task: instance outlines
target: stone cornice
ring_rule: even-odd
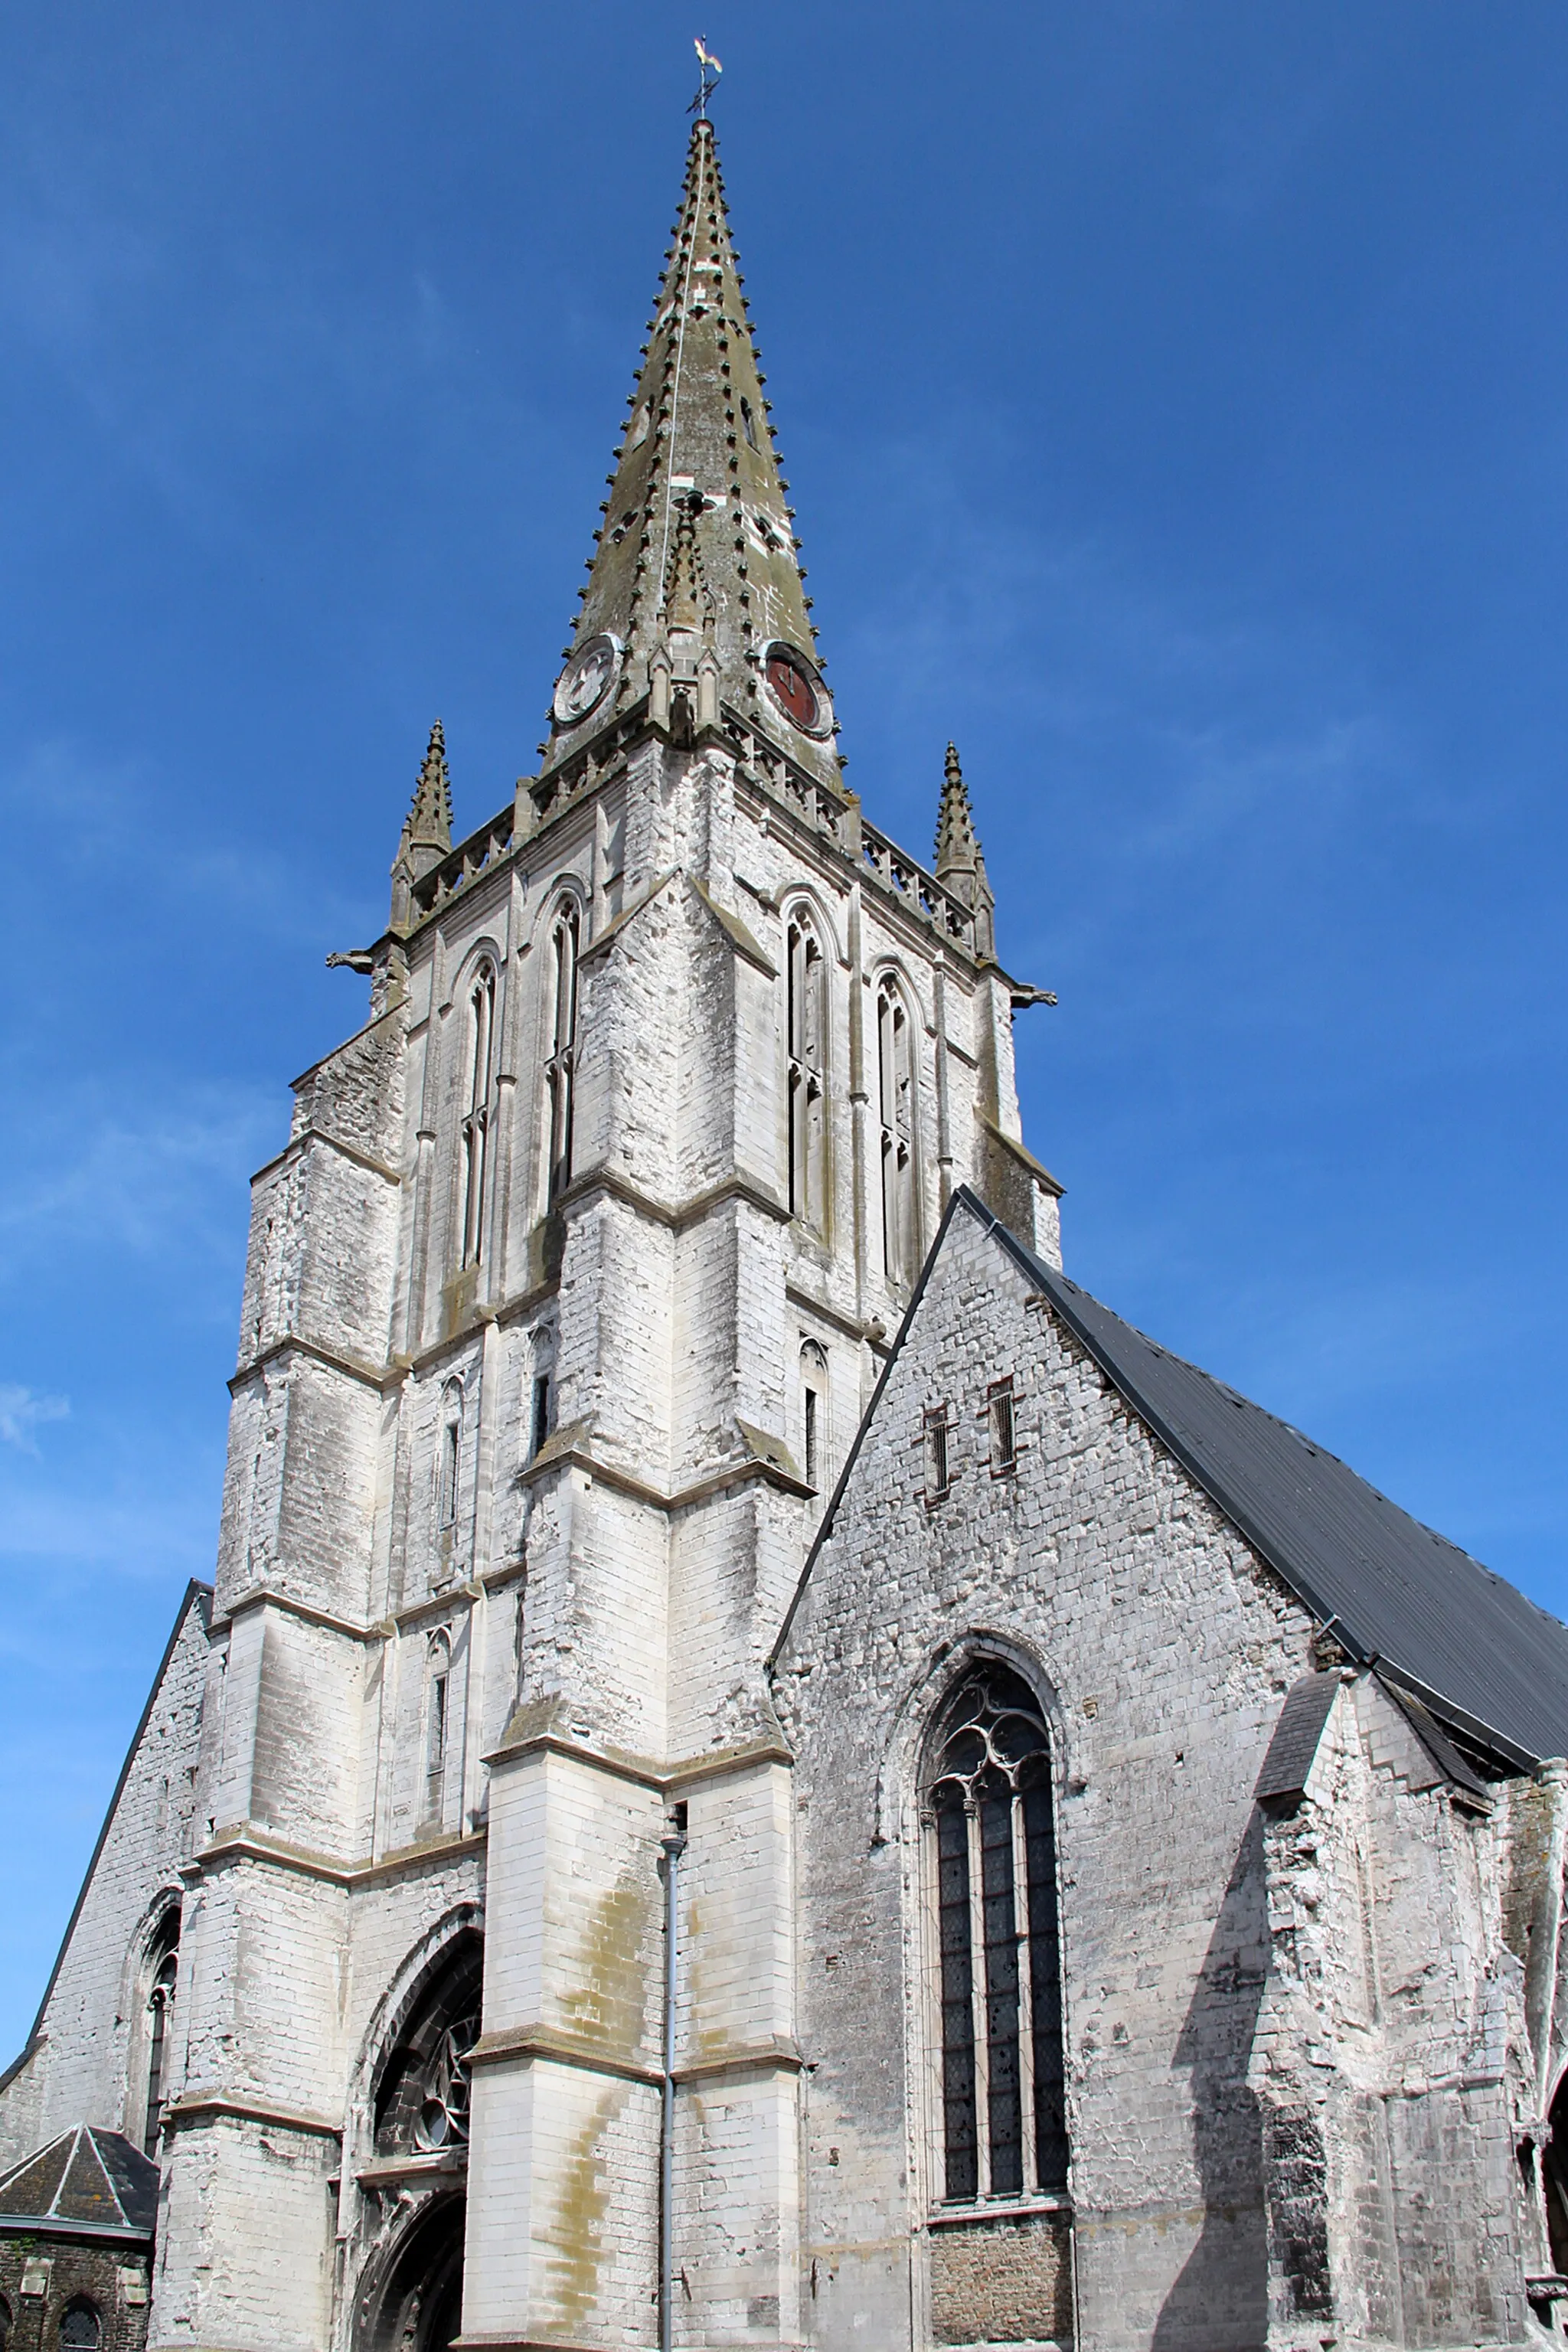
[[[289,1333],[274,1339],[238,1367],[226,1384],[234,1396],[275,1360],[290,1353],[301,1355],[380,1394],[401,1380],[403,1373],[395,1368],[380,1369],[304,1335]]]
[[[795,1758],[781,1738],[768,1737],[669,1762],[571,1735],[553,1718],[554,1702],[542,1701],[533,1708],[520,1708],[499,1746],[480,1759],[489,1768],[535,1754],[549,1753],[663,1795],[776,1764],[792,1765]]]
[[[197,2092],[183,2097],[163,2111],[163,2129],[179,2128],[226,2118],[259,2123],[271,2127],[287,2129],[306,2136],[342,2140],[343,2123],[308,2110],[294,2110],[281,2105],[241,2096]]]
[[[984,1132],[1009,1152],[1052,1197],[1060,1198],[1065,1188],[1026,1147],[1020,1139],[1010,1135],[985,1111],[977,1111],[977,1122]]]
[[[542,2060],[658,2088],[664,2078],[658,2066],[615,2053],[588,2040],[541,2023],[533,2023],[521,2028],[485,2034],[468,2053],[467,2063],[475,2068],[520,2061]]]
[[[370,1643],[384,1638],[391,1626],[359,1625],[268,1584],[250,1587],[212,1617],[208,1630],[215,1636],[230,1629],[234,1619],[259,1608],[269,1607],[356,1643]]]
[[[574,1468],[619,1493],[664,1512],[673,1513],[696,1506],[737,1485],[758,1481],[805,1499],[816,1493],[776,1455],[750,1450],[746,1458],[726,1464],[686,1486],[665,1492],[594,1451],[582,1438],[588,1424],[575,1422],[516,1474],[520,1484],[530,1486],[564,1468]]]
[[[483,1853],[488,1841],[488,1828],[429,1838],[392,1851],[376,1859],[352,1861],[293,1845],[246,1822],[224,1829],[181,1870],[182,1878],[194,1882],[231,1863],[257,1863],[321,1881],[350,1890],[385,1878]]]
[[[787,1223],[792,1220],[787,1204],[759,1181],[738,1171],[719,1179],[683,1202],[663,1202],[616,1171],[601,1164],[583,1171],[563,1192],[557,1207],[567,1207],[597,1192],[608,1192],[653,1222],[679,1233],[730,1201],[740,1199],[778,1222]]]

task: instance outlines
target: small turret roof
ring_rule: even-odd
[[[452,801],[442,721],[438,717],[433,723],[426,754],[416,782],[405,834],[405,846],[413,850],[437,850],[443,855],[451,848]]]
[[[0,2176],[0,2226],[23,2221],[43,2232],[113,2237],[144,2242],[152,2237],[155,2222],[160,2168],[119,2131],[83,2125],[64,2133]]]
[[[831,733],[813,740],[775,709],[761,678],[761,656],[771,641],[782,641],[815,661],[816,649],[795,535],[729,222],[711,124],[701,119],[693,126],[681,204],[625,427],[569,654],[602,634],[615,637],[625,651],[616,694],[574,726],[556,726],[545,753],[546,769],[594,733],[610,713],[647,690],[649,656],[672,628],[696,626],[718,658],[721,698],[766,728],[789,752],[837,785],[839,780]]]

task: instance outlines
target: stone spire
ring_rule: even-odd
[[[694,708],[703,644],[715,667],[718,697],[758,723],[798,761],[838,786],[832,710],[820,677],[799,556],[724,203],[711,123],[700,119],[693,127],[683,196],[589,572],[544,753],[547,769],[651,688],[668,660],[676,698],[688,684]],[[682,644],[690,623],[678,606],[696,583],[700,603],[696,640]],[[793,654],[795,668],[766,660],[773,646]]]
[[[438,717],[434,722],[393,867],[393,929],[405,928],[408,920],[410,886],[431,869],[451,848],[452,803],[443,727]]]
[[[947,748],[935,845],[935,872],[937,880],[976,914],[977,942],[986,955],[994,954],[994,900],[956,747],[951,740]]]
[[[451,848],[452,804],[443,726],[438,717],[434,722],[404,831],[405,844],[416,853],[427,853],[418,871],[424,871]]]

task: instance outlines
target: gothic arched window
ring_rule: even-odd
[[[551,1045],[546,1062],[546,1087],[549,1110],[548,1201],[552,1206],[570,1181],[572,1169],[579,948],[579,913],[574,900],[563,899],[552,928],[552,1016]]]
[[[818,1342],[809,1339],[804,1341],[800,1351],[802,1472],[805,1484],[815,1489],[821,1486],[827,1438],[828,1372],[826,1355]]]
[[[450,1641],[445,1631],[431,1635],[427,1647],[424,1816],[427,1822],[437,1823],[444,1818],[449,1723]]]
[[[86,2297],[77,2297],[68,2305],[60,2319],[58,2341],[63,2352],[96,2352],[102,2340],[101,2320],[98,2306]]]
[[[485,1237],[486,1184],[492,1112],[492,1082],[496,974],[488,961],[479,967],[468,995],[467,1108],[462,1127],[464,1194],[462,1265],[477,1263],[482,1255]]]
[[[891,977],[882,980],[877,997],[878,1055],[884,1267],[889,1282],[906,1288],[915,1280],[917,1245],[914,1146],[915,1086],[914,1041],[907,1007]]]
[[[1067,2185],[1068,2159],[1055,1824],[1049,1736],[1038,1703],[1018,1674],[991,1660],[966,1675],[936,1718],[927,1752],[923,1813],[929,1879],[934,1894],[941,2044],[940,2195],[949,2203],[1059,2191]]]
[[[161,1924],[148,1957],[148,1982],[143,2021],[143,2045],[145,2055],[145,2094],[142,2115],[142,2147],[147,2155],[156,2159],[169,2072],[172,2017],[177,1977],[180,1913],[173,1908]]]
[[[374,2093],[374,2146],[377,2156],[394,2156],[462,2145],[468,2137],[469,2084],[468,2056],[479,2032],[483,1946],[478,1935],[465,1933],[433,1966],[381,2068]]]
[[[787,1007],[789,1205],[792,1215],[820,1231],[824,1225],[826,1202],[826,1109],[825,1048],[826,981],[824,959],[815,929],[804,912],[796,911],[787,927]]]
[[[459,1490],[463,1425],[463,1392],[460,1381],[453,1380],[444,1384],[437,1474],[437,1526],[443,1529],[451,1528],[456,1522]]]

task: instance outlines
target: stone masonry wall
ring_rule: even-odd
[[[939,2309],[952,2341],[973,2341],[978,2301],[960,2308],[957,2259],[934,2260],[924,2221],[942,2193],[928,2019],[927,1902],[916,1799],[921,1727],[967,1656],[999,1654],[1029,1677],[1044,1701],[1055,1747],[1079,2326],[1086,2351],[1215,2352],[1261,2341],[1267,2292],[1262,2147],[1246,2069],[1268,1956],[1262,1846],[1251,1790],[1284,1694],[1306,1664],[1310,1622],[1029,1292],[1026,1276],[966,1213],[958,1214],[933,1269],[777,1665],[777,1699],[796,1751],[802,2042],[805,2062],[810,2340],[826,2347],[919,2342]],[[987,1382],[1012,1373],[1021,1452],[1016,1475],[991,1476],[982,1413]],[[921,1498],[921,1412],[945,1401],[952,1416],[951,1496],[929,1510]],[[994,2296],[998,2254],[973,2267]]]
[[[140,2249],[39,2232],[0,2235],[0,2336],[8,2352],[55,2352],[63,2318],[72,2305],[84,2301],[93,2305],[101,2325],[101,2352],[141,2352],[147,2336],[149,2260]]]

